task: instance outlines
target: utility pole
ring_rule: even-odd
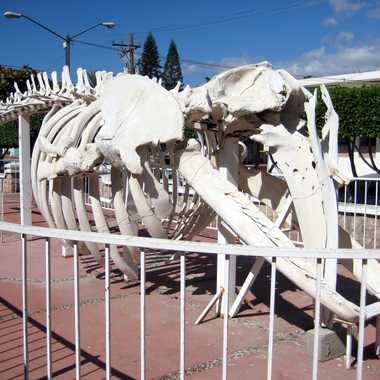
[[[113,41],[112,46],[119,47],[121,47],[121,56],[123,57],[127,56],[127,67],[128,73],[133,74],[135,74],[136,70],[135,69],[135,53],[137,49],[141,47],[140,43],[135,43],[134,41],[134,37],[133,33],[129,33],[128,38],[129,36],[129,41],[127,45],[123,41],[119,42],[114,42]]]

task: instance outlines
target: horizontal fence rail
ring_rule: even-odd
[[[75,241],[99,243],[105,244],[161,250],[210,254],[225,254],[239,256],[290,258],[350,259],[380,259],[380,250],[368,249],[344,249],[312,248],[294,248],[262,247],[242,245],[210,243],[204,242],[182,241],[178,241],[156,238],[122,235],[117,235],[94,232],[86,232],[22,225],[5,222],[0,222],[0,230],[13,233]]]
[[[53,328],[51,318],[51,251],[50,238],[74,240],[74,293],[75,311],[74,315],[75,335],[75,371],[77,380],[81,375],[80,314],[78,251],[78,242],[91,242],[105,244],[105,278],[104,287],[105,309],[105,327],[106,379],[110,379],[112,375],[112,354],[111,347],[112,337],[111,322],[110,251],[112,245],[136,247],[157,250],[173,251],[180,253],[180,273],[178,370],[179,378],[183,380],[186,374],[186,292],[186,253],[219,254],[226,255],[226,260],[230,260],[231,256],[242,256],[263,257],[267,258],[271,266],[269,329],[267,379],[272,380],[272,368],[275,357],[273,350],[275,325],[274,320],[276,293],[276,266],[278,258],[314,258],[316,267],[316,277],[315,282],[316,292],[314,320],[316,327],[314,331],[314,345],[312,363],[312,379],[316,380],[318,376],[318,353],[321,298],[322,259],[362,259],[362,268],[357,365],[357,380],[362,380],[365,319],[367,275],[367,264],[369,259],[380,259],[380,250],[325,249],[281,248],[256,247],[240,245],[205,243],[186,241],[175,241],[143,237],[116,235],[54,229],[44,227],[30,226],[0,222],[0,230],[21,235],[22,283],[23,309],[23,350],[25,378],[28,378],[29,361],[28,340],[27,276],[27,236],[43,237],[45,244],[45,275],[47,363],[47,378],[51,379],[53,371],[51,357],[51,337]],[[146,272],[145,253],[142,249],[140,258],[140,379],[147,379],[146,336],[145,322],[146,314],[145,300],[146,294]],[[227,301],[222,311],[224,316],[222,331],[222,359],[221,378],[228,379],[228,346],[229,327],[228,308],[228,291],[226,292]],[[228,290],[229,280],[228,270],[226,276]]]

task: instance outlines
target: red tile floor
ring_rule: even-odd
[[[179,264],[177,260],[167,262],[170,256],[149,252],[147,256],[147,295],[146,299],[147,347],[147,379],[178,379],[179,353]],[[215,291],[215,258],[196,254],[187,256],[186,321],[186,359],[187,377],[197,379],[221,379],[222,333],[223,321],[210,315],[204,323],[195,327],[194,322]],[[312,299],[279,274],[276,286],[276,305],[275,338],[273,364],[273,379],[290,379],[311,378],[311,359],[305,351],[304,339],[306,330],[312,328]],[[250,295],[251,307],[244,306],[238,317],[229,321],[229,379],[266,379],[267,364],[268,318],[270,276],[269,268],[265,267]],[[0,252],[0,379],[21,379],[23,375],[21,297],[20,241],[18,236],[6,234],[2,237]],[[61,257],[59,240],[52,242],[52,328],[53,348],[52,361],[54,378],[73,380],[75,373],[73,259]],[[81,337],[82,357],[81,375],[85,379],[101,379],[105,378],[104,303],[104,281],[103,272],[89,256],[80,256]],[[113,272],[111,288],[112,374],[115,379],[139,379],[139,283],[125,283],[117,272]],[[28,270],[30,379],[44,378],[46,374],[45,297],[44,278],[44,240],[30,237],[28,244]],[[370,324],[366,330],[366,340],[364,370],[364,379],[380,379],[380,360],[373,355],[374,327]],[[343,357],[319,364],[319,379],[355,379],[355,369],[345,370]],[[19,220],[18,199],[7,197],[5,220],[15,222]],[[358,288],[349,278],[342,276],[342,290],[358,298]],[[247,259],[238,261],[238,284],[242,282],[252,261]],[[33,224],[45,225],[41,216],[36,209],[33,213]],[[214,240],[210,231],[197,237],[198,240]]]

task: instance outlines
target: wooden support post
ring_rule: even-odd
[[[18,119],[19,148],[19,163],[20,185],[20,208],[21,224],[26,225],[32,225],[32,198],[31,175],[30,133],[30,118],[20,115]]]

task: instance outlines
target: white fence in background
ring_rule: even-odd
[[[107,174],[98,174],[99,197],[102,208],[108,210],[114,210],[113,201],[111,181],[111,174],[105,173]],[[85,205],[91,205],[90,196],[90,180],[87,175],[84,179],[84,183]]]
[[[80,292],[78,246],[79,242],[89,242],[105,244],[105,281],[104,285],[105,307],[105,327],[106,379],[111,379],[111,368],[112,356],[111,349],[112,331],[111,326],[110,245],[137,247],[141,248],[140,263],[140,277],[141,281],[140,304],[140,379],[146,379],[146,363],[149,359],[146,355],[146,339],[145,320],[146,316],[145,303],[145,256],[144,249],[172,251],[180,254],[180,297],[179,306],[180,338],[178,344],[178,357],[180,380],[185,379],[186,360],[185,350],[186,344],[185,324],[186,318],[186,253],[190,252],[214,255],[226,255],[228,262],[232,256],[267,257],[271,264],[270,305],[267,380],[272,378],[273,347],[274,339],[274,326],[276,282],[276,258],[310,258],[315,260],[316,270],[316,294],[314,320],[315,325],[314,336],[314,344],[312,364],[312,379],[316,380],[318,375],[319,328],[320,322],[320,288],[322,277],[322,259],[358,259],[362,261],[361,289],[358,346],[356,371],[358,380],[362,380],[363,364],[363,356],[366,310],[367,264],[369,259],[380,259],[380,250],[346,250],[286,248],[257,248],[250,246],[179,241],[129,236],[125,236],[53,229],[0,222],[0,230],[21,235],[22,284],[23,346],[24,377],[28,380],[29,370],[27,281],[28,263],[28,236],[44,237],[44,257],[40,257],[45,263],[47,366],[47,378],[52,379],[52,330],[51,311],[52,303],[51,280],[51,252],[50,239],[55,238],[74,241],[74,258],[73,262],[75,311],[74,315],[75,337],[76,378],[80,379],[81,367]],[[222,379],[226,380],[228,376],[228,354],[229,318],[223,318],[223,346]],[[228,316],[228,301],[224,307],[223,314]],[[227,289],[230,282],[227,274]],[[378,340],[375,345],[380,345]]]
[[[379,186],[380,178],[366,178],[361,177],[357,178],[352,178],[350,184],[344,187],[339,190],[339,205],[340,223],[343,228],[348,231],[355,240],[365,248],[378,248],[380,241],[380,231],[378,231],[378,220],[380,213],[380,204],[379,200],[380,194],[380,190]]]
[[[19,159],[4,159],[0,161],[0,221],[4,221],[4,218],[7,200],[7,195],[12,194],[19,194],[19,178],[20,180],[19,171]],[[0,242],[4,243],[4,236],[3,231],[0,231]]]

